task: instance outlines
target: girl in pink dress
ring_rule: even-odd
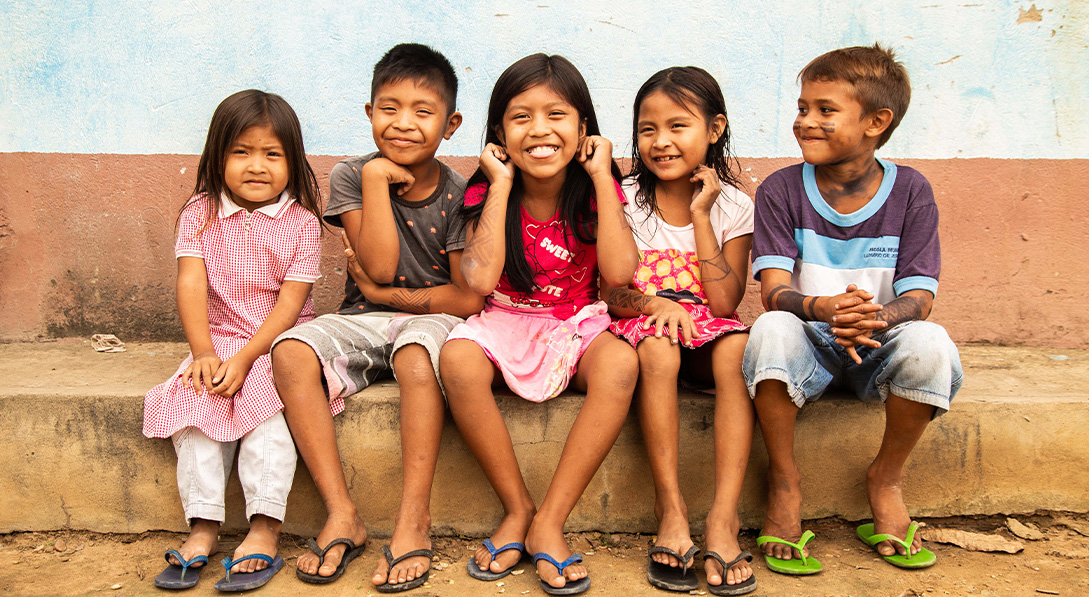
[[[656,493],[655,515],[659,522],[656,544],[649,555],[648,581],[659,588],[682,591],[698,589],[698,580],[690,568],[697,551],[690,535],[687,507],[680,492],[678,477],[679,444],[678,379],[715,389],[715,497],[706,521],[705,565],[709,589],[714,594],[740,595],[756,589],[748,552],[741,552],[737,539],[739,524],[737,509],[754,427],[754,413],[741,368],[748,333],[735,311],[744,295],[753,228],[754,203],[739,189],[736,162],[729,154],[729,130],[723,96],[715,79],[697,67],[674,67],[653,75],[639,90],[634,103],[633,170],[624,189],[627,200],[625,210],[642,257],[632,285],[623,288],[604,282],[601,295],[617,319],[610,328],[636,348],[641,366],[636,400]]]
[[[192,533],[179,549],[167,551],[168,567],[155,579],[156,586],[173,589],[189,588],[198,582],[200,570],[218,548],[218,530],[224,519],[224,492],[237,451],[250,531],[232,556],[223,560],[228,574],[215,588],[229,591],[255,588],[267,582],[284,563],[275,551],[296,463],[295,449],[281,411],[282,405],[273,383],[269,350],[273,339],[290,327],[314,318],[310,289],[320,275],[320,190],[305,155],[300,126],[293,109],[277,95],[249,89],[230,96],[218,106],[212,118],[193,194],[180,211],[176,252],[178,260],[177,299],[180,318],[192,352],[170,379],[145,395],[143,432],[147,437],[172,438],[178,457],[177,473],[182,505]]]
[[[598,276],[617,287],[631,282],[638,255],[624,216],[610,142],[601,137],[587,85],[575,67],[563,57],[538,54],[517,61],[498,78],[491,97],[486,128],[486,145],[466,193],[467,243],[460,267],[471,289],[487,297],[484,311],[453,329],[441,353],[440,370],[454,419],[506,510],[503,522],[467,564],[472,577],[490,581],[508,574],[527,549],[533,554],[544,591],[574,594],[590,588],[587,570],[564,543],[563,524],[616,439],[627,413],[637,373],[636,355],[629,345],[607,332],[610,322],[606,305],[598,300]],[[491,389],[500,379],[521,397],[538,402],[553,398],[570,384],[587,395],[562,451],[559,464],[539,511],[524,483],[509,434]]]

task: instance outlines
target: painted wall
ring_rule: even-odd
[[[175,308],[172,223],[189,189],[208,121],[217,102],[236,90],[254,87],[281,93],[300,115],[312,164],[323,181],[338,157],[371,151],[370,127],[363,113],[373,64],[394,43],[414,40],[431,44],[451,58],[461,78],[459,105],[466,123],[439,152],[462,172],[469,172],[480,149],[483,115],[492,84],[502,69],[521,56],[541,50],[565,55],[579,66],[592,88],[605,134],[615,140],[618,156],[629,152],[631,98],[642,81],[659,68],[679,64],[700,64],[716,75],[727,97],[735,148],[747,171],[750,195],[764,177],[801,156],[790,132],[797,92],[796,73],[809,59],[832,48],[880,41],[895,48],[912,75],[914,94],[908,115],[881,154],[918,168],[932,180],[942,215],[943,275],[934,317],[958,340],[1047,346],[1089,346],[1089,237],[1084,210],[1089,163],[1089,81],[1089,5],[1085,1],[873,3],[831,1],[726,3],[696,0],[668,11],[658,2],[461,2],[455,12],[431,2],[357,3],[351,10],[330,2],[309,6],[285,2],[43,2],[0,3],[0,342],[111,331],[127,339],[181,339]],[[323,279],[315,288],[319,307],[328,310],[339,301],[342,284],[336,238],[327,239]],[[751,320],[760,311],[753,287],[741,313]]]
[[[897,49],[912,77],[915,96],[902,126],[883,153],[891,157],[1087,158],[1089,147],[1089,79],[1083,74],[1089,61],[1089,6],[1082,0],[1025,2],[1008,0],[855,2],[828,0],[801,2],[692,0],[684,3],[545,0],[502,2],[470,0],[452,5],[426,0],[399,2],[249,2],[89,0],[63,3],[42,0],[0,3],[0,87],[0,152],[199,153],[208,120],[217,102],[236,90],[254,87],[282,94],[299,112],[310,153],[344,156],[373,148],[362,105],[368,98],[372,65],[393,44],[409,40],[431,44],[449,57],[461,77],[460,105],[466,124],[444,151],[451,155],[478,155],[484,111],[494,78],[515,59],[537,51],[563,54],[579,66],[592,88],[606,135],[619,145],[630,136],[631,101],[638,86],[655,71],[671,65],[694,64],[709,69],[724,88],[739,155],[769,157],[800,156],[790,130],[797,91],[795,76],[808,60],[832,48],[880,41]]]

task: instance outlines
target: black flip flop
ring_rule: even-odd
[[[166,552],[164,556],[169,565],[154,580],[155,587],[172,590],[188,589],[196,585],[199,581],[200,571],[206,566],[201,566],[190,569],[193,564],[200,563],[207,565],[209,558],[204,555],[198,555],[187,561],[177,550],[171,549]],[[170,564],[170,556],[174,556],[182,565]],[[188,572],[189,577],[185,578]]]
[[[350,538],[337,538],[330,542],[323,548],[319,548],[315,539],[311,537],[307,544],[309,549],[319,557],[319,571],[323,564],[327,551],[337,545],[346,545],[347,549],[340,563],[332,575],[328,576],[321,576],[317,574],[307,574],[296,568],[296,575],[302,581],[313,584],[328,584],[338,579],[346,570],[347,565],[364,551],[367,542],[357,546]]]
[[[377,585],[375,589],[380,592],[385,593],[392,593],[410,590],[418,587],[422,585],[428,580],[430,571],[431,560],[433,556],[432,550],[428,549],[420,549],[411,551],[394,558],[388,544],[382,547],[383,555],[387,562],[387,582],[381,585]],[[398,563],[411,557],[417,557],[424,556],[428,558],[428,569],[419,577],[403,583],[388,583],[388,577],[394,566]]]
[[[715,595],[733,596],[742,595],[755,591],[757,587],[757,582],[754,574],[741,583],[730,585],[726,584],[726,572],[734,565],[744,559],[749,562],[753,560],[752,554],[748,551],[743,551],[735,558],[727,563],[718,553],[711,551],[706,551],[703,556],[704,560],[709,559],[715,559],[722,567],[721,577],[723,582],[719,585],[712,585],[708,582],[708,591]]]
[[[648,551],[648,563],[647,578],[649,583],[656,588],[679,592],[688,592],[698,589],[700,583],[694,571],[690,573],[692,561],[700,551],[694,544],[683,556],[670,548],[659,546],[652,546]],[[657,553],[661,553],[669,555],[681,561],[683,567],[675,567],[654,561],[651,556]]]

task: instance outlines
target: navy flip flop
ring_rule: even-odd
[[[510,574],[517,565],[517,562],[501,572],[493,572],[489,569],[481,569],[473,556],[468,561],[467,568],[468,574],[473,578],[484,581],[495,581],[505,577]],[[504,545],[497,549],[490,539],[484,539],[483,546],[491,553],[491,560],[493,563],[499,554],[511,550],[517,550],[524,556],[526,549],[525,544],[518,542],[512,542]]]
[[[547,593],[553,595],[573,595],[582,593],[589,590],[591,584],[589,576],[575,581],[567,580],[564,587],[553,587],[542,579],[539,581],[542,589]],[[556,567],[562,577],[564,569],[572,564],[582,562],[584,557],[580,554],[574,554],[566,559],[562,563],[556,561],[553,557],[548,554],[541,552],[533,555],[532,558],[534,564],[543,559]]]
[[[198,555],[187,561],[177,550],[171,549],[166,552],[164,556],[169,565],[154,580],[155,587],[172,590],[188,589],[198,584],[200,572],[205,566],[194,567],[190,572],[190,568],[193,564],[202,563],[207,564],[209,560],[206,555]],[[170,556],[174,556],[182,565],[170,564]]]
[[[284,565],[283,557],[277,556],[273,558],[264,554],[251,554],[235,560],[225,557],[221,562],[226,570],[226,575],[214,585],[215,589],[222,592],[237,592],[255,589],[265,585]],[[268,563],[268,567],[251,573],[231,573],[231,568],[238,563],[256,559]]]
[[[385,593],[390,593],[406,591],[423,585],[429,578],[431,560],[433,556],[432,550],[428,549],[420,549],[411,551],[394,558],[388,545],[382,547],[383,555],[387,562],[387,582],[381,585],[377,585],[375,589],[380,592]],[[428,561],[428,569],[419,577],[403,583],[388,583],[388,575],[396,564],[408,558],[422,556],[427,557]]]

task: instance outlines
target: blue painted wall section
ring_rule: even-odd
[[[310,154],[343,155],[371,150],[370,128],[363,112],[373,64],[392,44],[412,40],[433,45],[452,59],[461,80],[459,102],[466,124],[440,152],[449,155],[479,154],[484,113],[493,81],[513,60],[537,51],[563,54],[579,66],[592,88],[604,130],[621,152],[630,151],[630,103],[638,86],[658,68],[690,63],[709,69],[724,87],[738,155],[753,157],[791,157],[800,155],[790,131],[797,95],[796,74],[812,57],[835,47],[882,42],[895,48],[913,76],[912,108],[882,155],[896,157],[1089,158],[1089,3],[1079,0],[949,2],[944,0],[865,2],[814,0],[808,3],[689,1],[680,9],[674,3],[535,0],[531,2],[464,1],[454,4],[429,1],[335,3],[95,0],[80,2],[0,2],[0,152],[199,154],[208,120],[217,102],[236,90],[254,87],[282,94],[299,113]]]

